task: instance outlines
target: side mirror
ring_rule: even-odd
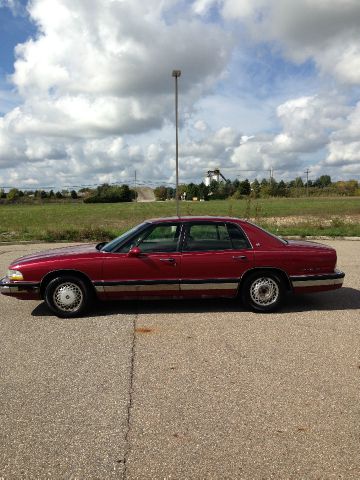
[[[100,251],[102,247],[103,247],[109,242],[104,242],[106,241],[102,242],[101,242],[97,244],[95,248]]]
[[[133,249],[132,247],[128,253],[128,256],[131,257],[139,257],[141,254],[142,253],[139,247],[133,247]]]

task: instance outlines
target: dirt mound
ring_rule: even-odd
[[[137,194],[137,201],[140,202],[150,202],[155,201],[155,197],[153,189],[149,187],[138,187],[136,188]]]

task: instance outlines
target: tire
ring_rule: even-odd
[[[243,303],[252,310],[256,312],[272,312],[277,310],[283,303],[285,295],[285,289],[284,284],[280,277],[277,274],[270,271],[263,271],[259,272],[255,272],[245,279],[241,292]]]
[[[60,318],[70,318],[80,316],[89,308],[91,301],[91,293],[85,282],[79,278],[74,276],[62,275],[50,281],[45,290],[45,301],[48,307]]]

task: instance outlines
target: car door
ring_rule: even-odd
[[[236,224],[228,222],[213,222],[195,221],[186,223],[184,227],[184,238],[182,248],[182,256],[180,272],[180,289],[183,296],[187,297],[210,296],[236,296],[240,278],[245,271],[254,265],[254,256],[252,248],[242,229]]]
[[[103,266],[103,283],[104,291],[108,299],[162,297],[174,297],[179,296],[179,280],[181,256],[179,249],[181,222],[151,223],[148,228],[141,232],[140,236],[131,238],[115,252],[105,254]]]

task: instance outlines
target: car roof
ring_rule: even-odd
[[[182,216],[178,217],[177,215],[172,217],[168,217],[148,219],[147,218],[146,222],[153,223],[171,222],[178,221],[184,222],[199,221],[220,221],[224,222],[229,221],[237,221],[235,222],[243,221],[245,220],[234,217],[224,216]]]

